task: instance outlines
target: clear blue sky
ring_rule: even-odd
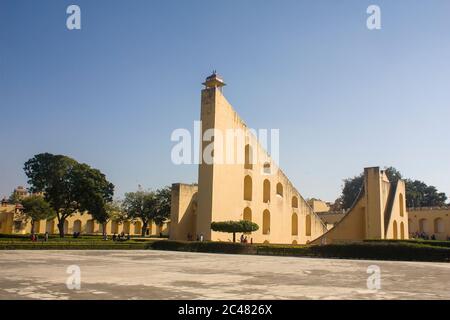
[[[115,185],[118,196],[137,187],[154,188],[177,182],[196,182],[197,166],[174,166],[170,160],[170,133],[177,128],[191,128],[199,116],[201,81],[216,68],[228,84],[225,91],[227,98],[251,128],[280,128],[282,168],[304,196],[334,200],[339,194],[343,178],[359,174],[365,166],[396,166],[405,176],[423,180],[450,195],[450,132],[450,1],[315,0],[175,1],[102,1],[60,0],[46,1],[0,0],[0,195],[8,195],[16,185],[27,183],[22,164],[36,153],[47,152],[65,154],[102,170]],[[66,30],[66,9],[69,4],[79,4],[82,12],[82,31]],[[366,27],[366,9],[369,4],[378,4],[382,11],[382,31],[369,31]]]

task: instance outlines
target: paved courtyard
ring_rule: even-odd
[[[0,299],[450,299],[450,264],[440,263],[400,262],[317,259],[285,257],[230,255],[155,251],[2,251],[0,255]],[[378,265],[381,271],[381,290],[367,290],[367,268],[371,265]],[[66,272],[69,265],[79,265],[81,272],[81,288],[77,290],[69,290],[66,285],[66,280],[70,275]]]

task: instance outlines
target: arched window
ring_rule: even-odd
[[[250,169],[250,171],[253,167],[253,157],[252,148],[248,143],[245,147],[245,161],[244,168],[246,169]]]
[[[248,207],[246,207],[243,212],[243,220],[252,222],[252,212],[250,208]]]
[[[393,239],[398,239],[397,221],[395,219],[393,222]]]
[[[73,224],[73,232],[81,232],[81,220],[75,220]]]
[[[443,233],[444,231],[444,222],[442,218],[436,218],[434,221],[434,233]]]
[[[408,227],[409,233],[412,233],[413,227],[413,223],[411,219],[408,219]]]
[[[269,162],[265,162],[263,166],[263,173],[266,174],[271,174],[271,167]]]
[[[400,216],[403,217],[404,215],[404,198],[402,193],[401,192],[399,196],[399,200]]]
[[[305,235],[307,236],[311,236],[311,215],[309,214],[307,214],[305,218]]]
[[[297,245],[299,243],[295,240],[293,240],[292,243],[293,245]]]
[[[263,183],[263,202],[267,203],[270,202],[270,181],[267,179],[265,179]]]
[[[295,196],[293,196],[292,199],[292,207],[294,208],[298,208],[298,198]]]
[[[263,215],[263,229],[262,231],[264,235],[266,235],[270,234],[270,212],[268,210],[264,210]]]
[[[428,225],[428,221],[425,219],[420,219],[419,222],[419,230],[421,233],[425,233],[429,231]]]
[[[244,200],[251,201],[252,199],[252,179],[248,174],[244,179]]]
[[[402,240],[405,239],[405,235],[404,224],[402,221],[400,224],[400,237]]]
[[[291,223],[291,234],[295,236],[299,235],[298,234],[298,217],[296,213],[294,213],[292,214]]]
[[[277,183],[276,190],[276,194],[282,197],[283,197],[283,185],[281,183]]]

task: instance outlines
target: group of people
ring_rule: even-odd
[[[434,234],[433,233],[430,237],[427,233],[423,232],[416,232],[411,234],[411,238],[416,239],[432,240],[436,240],[436,238]]]
[[[39,241],[39,235],[36,233],[32,233],[30,239],[33,242],[35,242]],[[47,232],[45,232],[44,236],[43,241],[47,242],[49,239],[49,233]]]
[[[126,234],[123,232],[116,235],[116,233],[113,234],[112,239],[114,241],[123,241],[130,240],[130,234]]]
[[[202,242],[204,241],[204,237],[203,234],[199,234],[201,235],[197,235],[196,240],[196,241],[200,241]],[[194,241],[194,236],[190,233],[188,233],[187,237],[188,241]]]
[[[246,235],[245,237],[243,233],[240,238],[240,242],[243,243],[248,243],[248,239]],[[253,244],[253,238],[250,238],[250,244]]]

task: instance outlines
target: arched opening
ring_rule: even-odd
[[[434,221],[434,233],[443,233],[444,231],[444,222],[442,218],[436,218]]]
[[[252,179],[248,174],[244,179],[244,200],[251,201],[252,199]]]
[[[40,233],[40,221],[38,220],[34,222],[34,228],[33,232],[36,233]]]
[[[305,218],[305,235],[307,236],[311,236],[311,215],[309,214],[307,214]]]
[[[400,216],[403,217],[404,215],[404,198],[402,193],[400,193],[399,198],[399,206]]]
[[[292,214],[291,223],[291,235],[297,236],[298,234],[298,217],[296,213],[294,213]]]
[[[269,242],[270,241],[266,240],[262,243],[265,244],[269,244]]]
[[[270,234],[270,212],[268,210],[264,210],[263,215],[263,229],[262,231],[264,235],[266,235]]]
[[[411,219],[408,219],[408,227],[409,233],[411,233],[413,229],[413,223]]]
[[[298,198],[295,196],[293,196],[292,199],[292,207],[294,208],[298,208]]]
[[[87,234],[91,234],[94,233],[94,221],[91,219],[86,222],[86,232]]]
[[[266,203],[270,202],[270,181],[267,179],[265,179],[263,183],[263,202]]]
[[[75,220],[73,226],[73,232],[81,232],[81,221],[79,220]]]
[[[47,220],[46,223],[46,232],[50,233],[48,234],[53,234],[54,232],[55,225],[55,221],[53,219],[51,220]]]
[[[292,243],[293,245],[297,245],[299,243],[295,240],[293,240]]]
[[[283,197],[283,185],[281,183],[277,183],[276,190],[276,194],[279,196]]]
[[[141,234],[142,230],[142,225],[140,221],[138,221],[134,223],[134,233],[137,234]]]
[[[404,224],[402,221],[400,224],[400,237],[402,240],[405,239],[405,235]]]
[[[120,232],[118,231],[119,229],[119,225],[117,221],[111,221],[111,233],[114,234]]]
[[[269,162],[265,162],[263,166],[263,174],[271,174],[271,167]]]
[[[64,234],[68,234],[69,232],[69,221],[65,220],[64,224],[64,228],[63,231],[64,229]]]
[[[420,219],[419,222],[419,231],[422,233],[427,233],[429,230],[428,226],[428,222],[427,219]]]
[[[251,170],[253,167],[253,159],[252,148],[248,143],[245,147],[245,161],[244,168],[247,169]]]
[[[243,220],[252,222],[252,212],[250,208],[248,207],[246,207],[243,212]]]
[[[122,232],[126,234],[130,234],[130,223],[129,221],[125,221],[123,224]]]
[[[397,221],[395,219],[393,222],[393,239],[398,239]]]

